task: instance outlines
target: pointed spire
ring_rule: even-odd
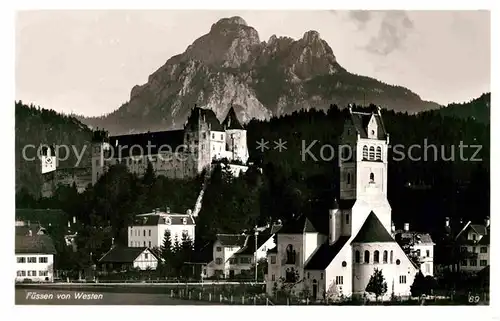
[[[231,106],[222,124],[225,129],[243,129],[243,127],[239,121],[237,117],[236,113],[233,106]]]

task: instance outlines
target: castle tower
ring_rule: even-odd
[[[95,185],[99,178],[104,174],[106,167],[105,161],[109,158],[110,146],[108,142],[108,133],[102,130],[98,130],[93,133],[92,142],[92,151],[91,155],[92,159],[91,161],[92,165],[92,185]]]
[[[58,161],[56,153],[54,146],[46,146],[42,148],[42,149],[40,157],[41,161],[41,173],[43,174],[50,173],[56,171],[58,163]]]
[[[355,112],[349,106],[349,117],[345,124],[341,139],[339,163],[340,171],[340,201],[347,201],[366,207],[368,211],[373,211],[387,231],[391,232],[391,209],[387,199],[387,173],[389,137],[387,133],[382,119],[380,107],[376,107],[370,112]],[[356,217],[353,213],[351,230],[355,233],[367,217]]]
[[[226,145],[225,149],[233,160],[239,160],[245,165],[249,157],[248,153],[246,131],[239,121],[237,117],[233,107],[231,107],[228,112],[225,119],[222,124],[226,134]]]

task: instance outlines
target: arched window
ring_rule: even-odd
[[[374,263],[379,263],[379,252],[377,249],[374,253]]]
[[[370,254],[368,250],[365,250],[364,255],[364,263],[369,263]]]
[[[355,261],[356,263],[360,263],[360,252],[357,250],[356,249],[355,256]]]
[[[369,149],[369,160],[374,160],[375,158],[375,149],[372,145]]]
[[[382,152],[380,145],[378,148],[377,146],[376,153],[376,160],[381,160],[382,158],[382,154],[381,156]]]
[[[363,158],[364,160],[368,159],[368,148],[367,146],[363,146]]]
[[[391,249],[390,254],[390,262],[392,265],[393,261],[393,252]]]
[[[374,181],[374,174],[372,173],[370,173],[369,179],[370,177],[370,182],[373,183]]]
[[[383,253],[383,263],[387,263],[388,259],[388,252],[385,250]]]
[[[287,247],[286,252],[287,257],[286,264],[295,264],[296,252],[293,248],[293,245],[289,244]]]
[[[349,173],[347,173],[347,184],[350,184],[351,180],[351,174]]]

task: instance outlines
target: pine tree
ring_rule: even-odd
[[[387,291],[387,284],[382,273],[382,270],[375,268],[374,271],[373,275],[372,275],[366,288],[366,291],[375,295],[376,299],[376,301],[378,301],[378,297],[383,296]]]
[[[174,255],[172,246],[171,235],[169,230],[165,230],[164,237],[161,248],[161,258],[163,261],[163,266],[165,273],[166,277],[171,275],[172,267],[173,263],[174,265]]]
[[[143,182],[146,186],[150,187],[153,186],[154,183],[156,178],[155,174],[151,161],[148,159],[147,167],[143,178]]]

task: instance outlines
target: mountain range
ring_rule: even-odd
[[[245,123],[253,119],[262,120],[291,113],[297,110],[314,108],[326,110],[332,103],[342,107],[350,103],[363,104],[373,103],[397,111],[413,113],[441,107],[436,103],[422,100],[417,94],[403,87],[386,84],[373,78],[357,75],[349,72],[339,64],[330,45],[315,31],[306,31],[301,39],[272,35],[268,41],[261,41],[257,31],[240,17],[223,18],[213,24],[209,32],[196,40],[182,53],[169,58],[165,64],[148,77],[147,83],[132,87],[129,101],[110,114],[100,117],[77,117],[84,123],[92,127],[103,128],[114,134],[164,130],[181,128],[195,104],[201,107],[212,109],[220,120],[233,105],[239,119]]]

